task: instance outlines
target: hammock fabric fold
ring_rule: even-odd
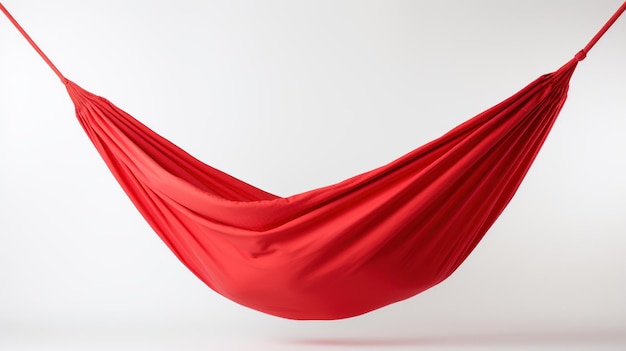
[[[337,319],[359,315],[415,295],[441,282],[453,273],[472,251],[512,198],[547,137],[566,99],[570,79],[578,63],[626,8],[626,2],[586,47],[558,70],[540,77],[511,97],[460,125],[441,137],[384,166],[333,185],[284,198],[266,192],[204,164],[148,128],[107,100],[88,92],[63,76],[1,5],[2,10],[62,80],[75,106],[78,120],[119,183],[146,220],[182,263],[213,290],[238,303],[269,314],[292,319]]]

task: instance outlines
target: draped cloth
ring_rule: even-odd
[[[337,319],[359,315],[415,295],[439,283],[452,274],[473,250],[512,198],[548,135],[566,99],[570,79],[579,62],[626,7],[625,2],[593,40],[571,60],[553,73],[543,75],[509,98],[463,123],[442,136],[386,165],[335,184],[288,197],[279,197],[252,186],[199,161],[102,97],[92,94],[64,77],[2,6],[3,11],[60,78],[73,102],[78,120],[119,183],[145,219],[182,263],[213,290],[238,303],[269,314],[292,319]]]

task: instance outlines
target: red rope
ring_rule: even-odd
[[[575,58],[579,61],[583,60],[587,54],[599,40],[626,10],[626,0],[613,15],[604,25],[600,30],[581,51],[576,54]],[[66,85],[67,80],[50,60],[37,45],[8,11],[0,2],[0,9],[37,52],[61,80]]]
[[[626,10],[626,0],[621,6],[605,24],[601,29],[592,39],[585,47],[583,50],[586,52],[588,52],[608,30],[616,21]]]
[[[581,51],[576,55],[576,59],[579,61],[583,60],[586,56],[586,55],[600,39],[616,21],[626,10],[626,0],[620,7],[613,15],[604,25],[599,31]]]
[[[11,22],[25,38],[36,51],[54,72],[61,80],[66,85],[68,81],[51,61],[43,52],[25,31],[17,21],[13,17],[4,6],[1,2],[0,4],[0,9],[7,17]]]

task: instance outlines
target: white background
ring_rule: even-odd
[[[272,317],[236,305],[212,292],[181,265],[143,220],[111,176],[73,116],[73,108],[64,87],[8,21],[0,17],[0,349],[14,350],[215,350],[246,349],[290,350],[347,349],[511,349],[626,350],[626,17],[619,20],[579,66],[571,82],[570,97],[547,142],[515,198],[472,255],[450,279],[421,295],[360,317],[334,322],[296,322]],[[152,128],[207,163],[266,190],[285,196],[336,182],[388,162],[438,136],[477,113],[506,98],[538,76],[556,69],[581,49],[619,6],[622,0],[428,1],[286,1],[154,1],[4,0],[5,4],[65,75],[92,92],[106,97]]]

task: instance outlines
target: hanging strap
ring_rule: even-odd
[[[584,48],[575,55],[575,59],[578,61],[582,61],[593,47],[615,22],[626,10],[626,0],[620,7]],[[61,80],[66,85],[68,81],[37,45],[8,11],[0,2],[0,9],[37,52],[48,65]]]
[[[578,61],[582,61],[586,56],[587,54],[600,39],[608,30],[615,22],[626,10],[626,0],[620,7],[613,15],[604,25],[600,30],[581,51],[578,52],[575,57]]]
[[[8,11],[1,2],[0,5],[0,9],[7,17],[11,22],[25,38],[54,72],[65,85],[68,81],[51,61],[43,52],[25,31],[21,26]]]

